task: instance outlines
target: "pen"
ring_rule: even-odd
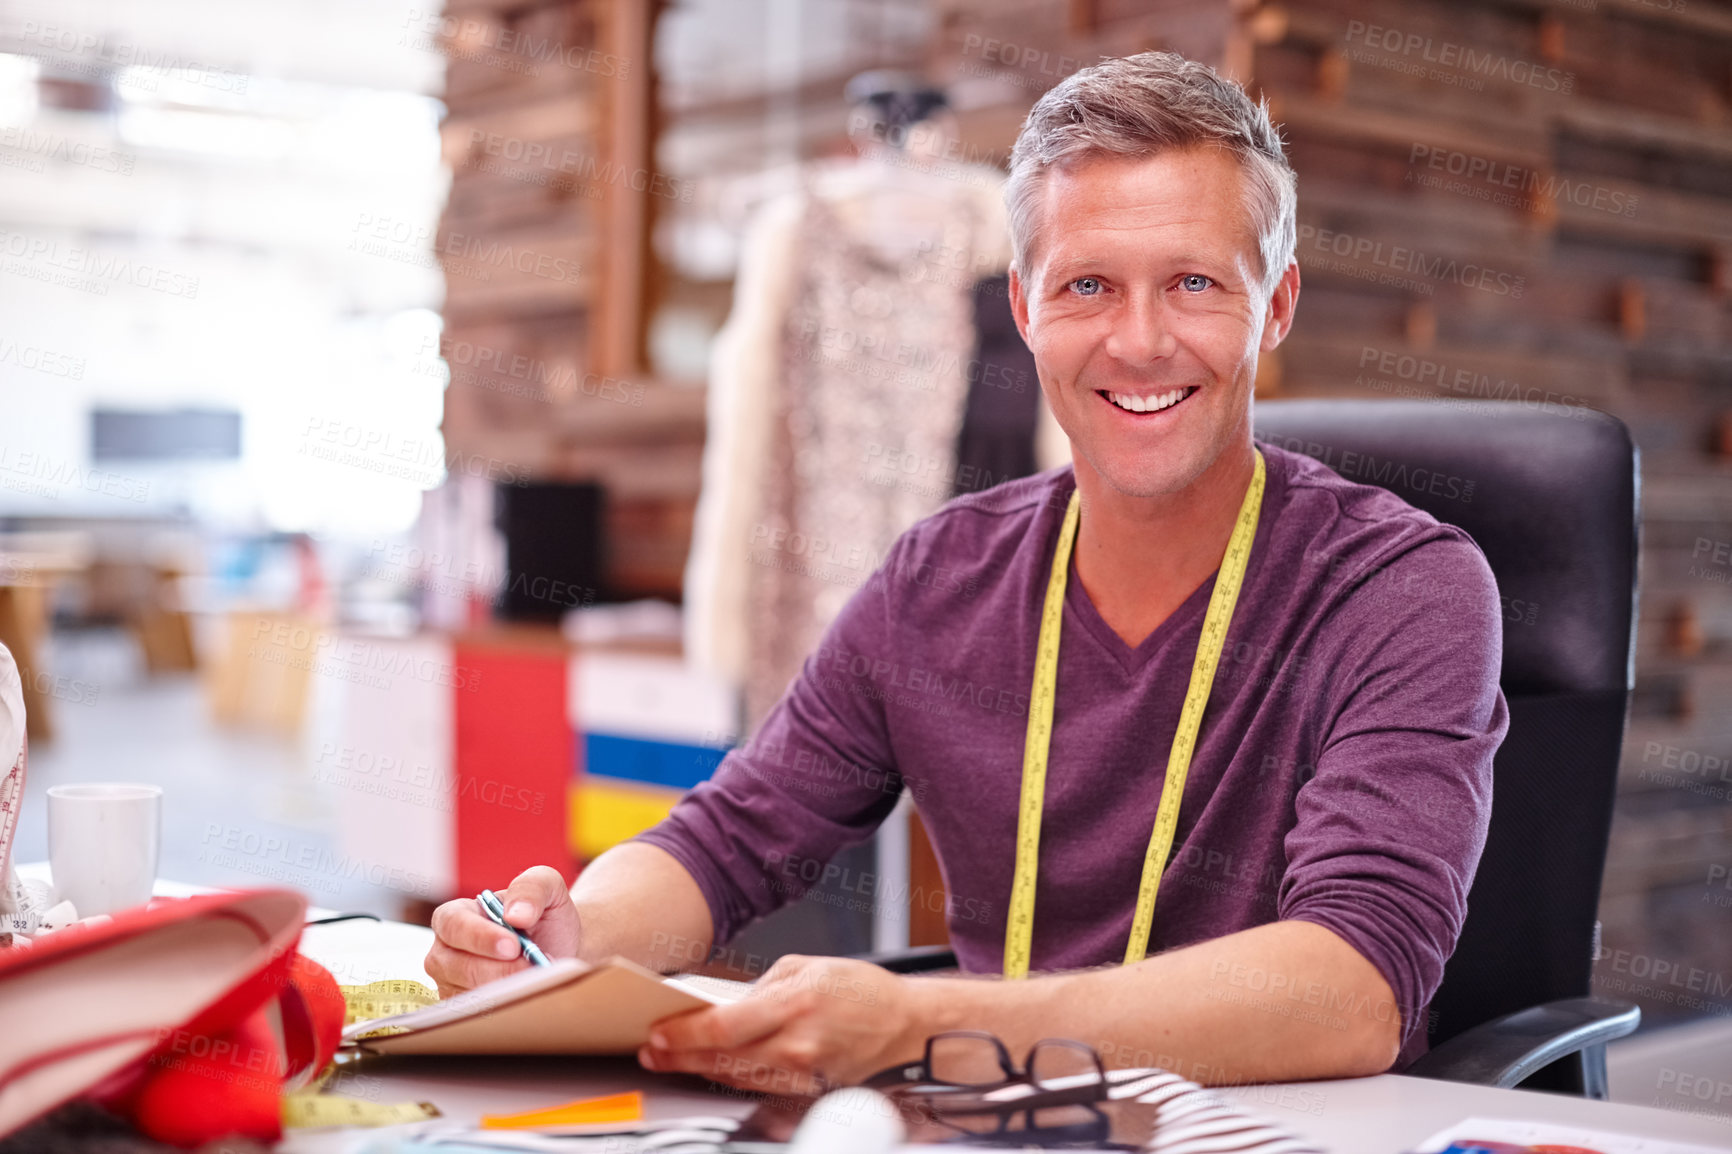
[[[489,889],[484,889],[477,897],[478,904],[489,919],[512,932],[518,939],[523,954],[533,965],[542,966],[550,965],[549,960],[539,947],[521,930],[505,921],[503,904],[495,893]]]

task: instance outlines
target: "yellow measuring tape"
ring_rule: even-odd
[[[282,1126],[286,1129],[337,1127],[375,1127],[417,1122],[440,1116],[438,1109],[430,1103],[418,1102],[383,1103],[346,1096],[309,1093],[297,1093],[284,1096],[281,1103]]]
[[[309,1089],[284,1095],[281,1102],[282,1125],[287,1129],[348,1126],[375,1127],[421,1121],[439,1116],[438,1108],[427,1102],[384,1103],[345,1095],[318,1093],[318,1088],[330,1081],[337,1068],[334,1064],[324,1070]],[[438,1002],[438,992],[414,980],[386,980],[359,986],[339,986],[346,1008],[344,1025],[409,1012]]]
[[[405,979],[376,981],[363,986],[339,986],[346,1008],[344,1025],[348,1026],[357,1021],[386,1017],[421,1009],[440,1001],[438,993],[421,982]]]
[[[1172,844],[1189,765],[1231,617],[1241,589],[1260,512],[1266,473],[1263,455],[1254,449],[1254,474],[1244,498],[1213,588],[1177,730],[1170,753],[1165,783],[1145,859],[1125,963],[1139,962],[1146,954],[1157,890]],[[1069,563],[1080,518],[1079,495],[1073,490],[1062,524],[1050,572],[1040,625],[1025,744],[1014,874],[1006,932],[1004,976],[1011,979],[1025,978],[1030,968],[1035,889],[1044,791],[1052,731],[1059,646]]]

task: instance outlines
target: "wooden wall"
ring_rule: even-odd
[[[447,9],[442,38],[449,63],[442,148],[455,176],[435,247],[448,281],[441,352],[451,372],[443,424],[449,451],[508,466],[539,480],[600,479],[608,489],[609,593],[678,596],[696,494],[702,438],[702,392],[672,387],[649,376],[643,362],[648,238],[660,205],[680,191],[650,165],[654,96],[650,44],[656,5],[646,0],[459,0]]]
[[[1605,994],[1635,998],[1654,1022],[1702,1010],[1687,996],[1719,988],[1718,1013],[1732,1009],[1732,890],[1715,887],[1732,854],[1732,565],[1711,561],[1717,544],[1732,541],[1732,277],[1732,10],[1721,4],[1608,0],[1586,3],[1307,0],[1247,11],[1236,28],[1252,64],[1252,88],[1268,96],[1299,175],[1303,291],[1296,329],[1260,383],[1260,393],[1283,396],[1454,396],[1429,382],[1382,369],[1386,352],[1468,369],[1541,404],[1585,404],[1614,413],[1631,427],[1643,454],[1643,544],[1636,690],[1602,901],[1603,952],[1595,983]],[[1702,977],[1695,991],[1637,979],[1657,960]]]

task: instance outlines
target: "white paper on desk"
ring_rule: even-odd
[[[435,940],[433,932],[425,927],[392,922],[355,919],[327,924],[310,924],[304,928],[298,951],[327,969],[340,985],[361,986],[388,980],[413,980],[433,989],[436,984],[425,969],[424,960]]]
[[[1503,1143],[1522,1147],[1545,1146],[1569,1146],[1600,1154],[1725,1154],[1727,1149],[1547,1123],[1473,1117],[1444,1129],[1414,1149],[1413,1154],[1441,1154],[1454,1148],[1472,1148],[1475,1143]]]

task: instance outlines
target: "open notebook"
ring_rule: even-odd
[[[667,1017],[741,999],[751,989],[748,984],[693,976],[665,977],[617,956],[597,965],[562,958],[547,966],[530,968],[414,1012],[353,1023],[343,1031],[343,1042],[373,1053],[461,1055],[478,1054],[515,1054],[604,1055],[633,1053],[647,1041],[652,1023]]]

